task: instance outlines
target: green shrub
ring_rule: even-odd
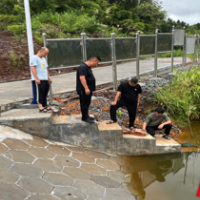
[[[191,120],[198,119],[200,114],[200,104],[199,100],[200,96],[200,72],[198,67],[197,67],[190,70],[179,73],[175,73],[175,76],[171,83],[166,86],[165,88],[159,89],[158,90],[155,94],[156,99],[159,104],[163,107],[164,107],[174,120],[179,126],[185,126],[189,124]]]
[[[25,26],[23,25],[13,25],[9,26],[6,28],[16,36],[20,36],[21,35],[25,32]]]
[[[17,64],[17,60],[18,58],[17,53],[16,55],[12,49],[11,54],[11,58],[14,66],[18,65]]]

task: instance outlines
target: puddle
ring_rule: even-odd
[[[179,154],[156,155],[152,156],[132,157],[124,157],[124,164],[121,169],[126,173],[127,183],[122,186],[130,192],[135,195],[137,200],[187,200],[200,199],[200,197],[196,197],[198,189],[200,182],[200,153],[198,148],[189,148],[185,147],[187,148],[183,148],[183,152]],[[190,142],[200,146],[200,122],[192,124],[193,139],[190,134],[190,130],[188,127],[182,134],[175,138],[176,141],[181,142]]]

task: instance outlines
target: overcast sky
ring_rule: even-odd
[[[168,15],[168,17],[172,18],[173,20],[177,20],[184,21],[190,24],[191,25],[198,23],[200,23],[200,0],[159,0],[162,1],[162,5],[163,9],[167,11]]]

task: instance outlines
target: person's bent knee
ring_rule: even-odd
[[[172,128],[172,124],[168,124],[166,125],[168,128]]]

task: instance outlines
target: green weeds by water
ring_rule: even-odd
[[[155,94],[156,100],[160,106],[161,106],[166,109],[166,110],[177,124],[181,127],[188,126],[186,125],[190,124],[190,120],[198,119],[200,115],[200,100],[199,102],[200,96],[200,72],[199,67],[198,67],[179,73],[175,73],[175,76],[173,80],[167,85],[163,88],[159,88]]]

